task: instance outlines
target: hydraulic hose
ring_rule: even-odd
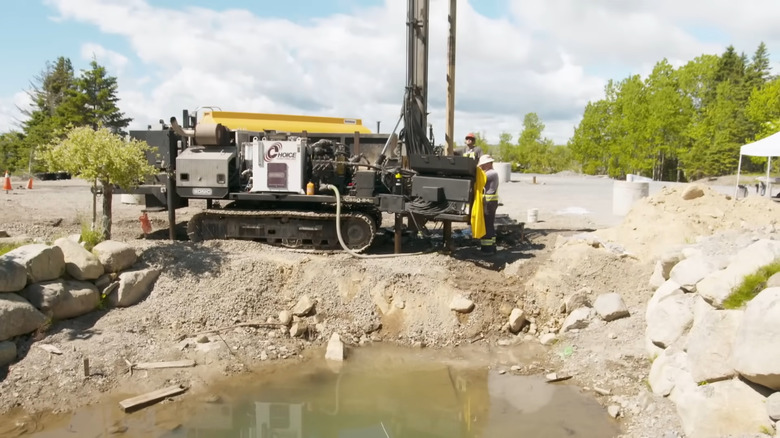
[[[341,211],[341,199],[339,191],[337,187],[330,184],[328,184],[321,187],[334,191],[336,199],[336,226],[337,236],[340,244],[345,251],[351,255],[357,258],[369,259],[388,258],[423,255],[428,253],[426,252],[422,252],[398,254],[382,254],[366,255],[358,253],[349,248],[343,239],[341,228],[341,219],[340,215]]]

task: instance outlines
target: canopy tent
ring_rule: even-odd
[[[768,157],[766,178],[767,188],[766,192],[767,196],[771,196],[771,189],[772,179],[770,178],[771,158],[780,156],[780,132],[772,135],[752,143],[741,146],[740,151],[737,179],[735,190],[735,198],[737,197],[737,193],[739,186],[739,180],[741,171],[742,155]]]

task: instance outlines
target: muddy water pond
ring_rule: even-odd
[[[115,400],[64,415],[40,415],[0,427],[0,435],[40,437],[172,437],[307,438],[488,437],[492,438],[515,437],[615,437],[619,432],[617,425],[595,400],[582,394],[575,386],[564,383],[549,384],[540,376],[518,376],[492,369],[479,361],[445,358],[418,351],[363,348],[353,351],[348,360],[341,364],[319,360],[265,367],[253,373],[209,386],[205,394],[186,393],[178,402],[166,402],[131,413],[122,412]]]

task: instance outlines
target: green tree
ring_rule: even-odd
[[[20,108],[21,112],[28,118],[22,123],[23,135],[19,140],[21,152],[25,157],[25,161],[31,173],[41,167],[34,162],[35,151],[38,146],[47,144],[55,138],[61,138],[64,127],[75,121],[74,114],[62,111],[62,106],[70,94],[75,91],[75,79],[72,65],[70,59],[60,56],[55,63],[47,63],[42,73],[34,78],[31,84],[31,88],[27,93],[31,100],[32,104],[30,108]]]
[[[576,128],[573,135],[568,144],[573,162],[578,164],[581,172],[587,174],[607,174],[609,155],[607,128],[609,120],[609,103],[605,99],[594,102],[589,102],[586,106],[582,119]]]
[[[124,130],[132,120],[124,115],[118,107],[118,85],[117,78],[108,75],[106,69],[93,59],[88,70],[82,70],[81,75],[75,80],[75,90],[72,89],[61,108],[69,114],[77,114],[76,126],[89,126],[95,129],[105,127],[116,133],[125,134]]]
[[[12,131],[6,133],[0,134],[0,172],[7,170],[13,173],[19,169],[23,169],[27,160],[28,150],[24,147],[22,133]]]
[[[678,157],[682,146],[686,140],[684,133],[692,118],[694,113],[693,103],[681,91],[680,79],[678,74],[665,58],[656,65],[654,69],[645,82],[647,101],[647,117],[645,122],[646,126],[650,151],[655,154],[655,160],[652,171],[653,180],[660,180],[679,179],[677,172]]]
[[[751,94],[746,111],[747,116],[760,127],[755,139],[760,139],[775,133],[777,130],[776,126],[780,123],[780,78],[776,78],[761,88],[755,88]]]
[[[770,62],[767,48],[764,42],[761,42],[758,47],[751,60],[751,62],[748,66],[746,72],[746,77],[748,88],[752,91],[757,88],[760,88],[770,80]]]
[[[112,218],[112,198],[114,185],[128,191],[137,186],[139,182],[156,173],[156,169],[147,162],[146,153],[151,151],[145,142],[134,140],[127,142],[107,128],[93,129],[89,127],[78,127],[69,131],[63,140],[46,148],[43,154],[44,159],[50,169],[64,170],[93,183],[93,189],[100,183],[103,195],[101,228],[104,239],[110,239]]]
[[[531,112],[526,114],[523,121],[523,128],[518,138],[516,159],[518,169],[526,172],[541,173],[547,173],[551,171],[550,158],[551,160],[551,151],[553,144],[552,140],[542,137],[545,126],[539,117],[536,113]]]
[[[512,135],[506,132],[502,132],[499,137],[498,151],[496,158],[501,161],[505,162],[512,163],[516,161],[516,146],[512,142]]]

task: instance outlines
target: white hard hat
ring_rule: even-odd
[[[494,159],[489,155],[482,155],[479,160],[478,162],[478,166],[482,166],[482,165],[494,162]]]

